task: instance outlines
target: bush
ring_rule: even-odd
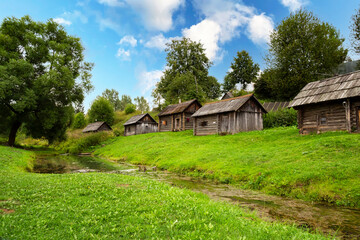
[[[126,114],[130,114],[136,111],[136,106],[133,104],[128,104],[127,106],[126,104],[125,111]]]
[[[90,109],[88,113],[90,122],[103,121],[104,121],[110,125],[112,125],[114,121],[114,109],[111,103],[106,99],[102,97],[98,97],[92,104]]]
[[[288,109],[281,109],[277,111],[273,112],[270,112],[264,115],[263,123],[264,127],[265,128],[284,127],[289,126],[293,126],[297,124],[297,111],[292,108]]]
[[[73,126],[73,129],[80,129],[85,127],[86,125],[86,121],[85,116],[83,112],[80,112],[75,115]]]

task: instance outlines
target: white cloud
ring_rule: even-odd
[[[53,21],[59,24],[64,25],[70,25],[73,23],[70,21],[66,20],[63,18],[54,18]]]
[[[173,21],[172,16],[175,11],[181,6],[185,3],[185,0],[155,0],[157,1],[151,0],[125,0],[132,8],[140,14],[146,27],[151,30],[167,31],[171,29],[173,25]]]
[[[157,35],[150,38],[150,40],[145,43],[145,47],[150,48],[155,48],[161,51],[162,51],[166,48],[166,44],[171,42],[171,40],[177,39],[181,39],[178,37],[173,37],[167,38],[161,33]]]
[[[117,0],[99,0],[97,1],[101,4],[107,5],[113,7],[119,7],[124,6],[124,2]]]
[[[133,47],[135,47],[137,45],[137,41],[134,37],[130,35],[127,35],[125,36],[117,43],[121,45],[122,44],[128,44],[132,46]]]
[[[292,12],[299,10],[301,7],[305,6],[308,2],[304,0],[281,0],[281,2],[285,7],[289,8],[289,11]]]
[[[259,14],[261,15],[256,15],[251,18],[249,23],[248,26],[248,35],[251,40],[255,43],[260,44],[269,43],[270,41],[270,35],[274,28],[274,23],[272,19],[264,14]]]
[[[126,51],[125,49],[121,48],[119,48],[116,55],[119,59],[120,58],[125,61],[129,61],[130,59],[130,57],[131,55],[129,50]]]
[[[217,0],[195,0],[194,3],[195,8],[203,15],[204,19],[197,24],[183,30],[183,35],[195,41],[201,42],[206,50],[207,55],[211,61],[217,61],[221,60],[224,52],[221,47],[221,45],[240,35],[241,31],[247,27],[249,37],[255,44],[261,44],[269,40],[269,33],[273,27],[273,23],[271,18],[265,15],[265,13],[258,14],[256,9],[236,2],[231,0],[225,0],[221,1]],[[266,32],[260,34],[260,31],[253,28],[259,23],[263,23],[266,25],[260,27]]]
[[[163,75],[164,74],[163,71],[159,70],[150,71],[142,70],[138,76],[139,82],[138,84],[141,89],[142,94],[145,94],[153,90],[157,83]]]

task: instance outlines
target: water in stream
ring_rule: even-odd
[[[279,221],[293,223],[302,228],[309,228],[314,231],[319,231],[328,234],[332,234],[344,239],[360,239],[360,210],[326,205],[264,194],[254,191],[240,189],[226,184],[217,184],[213,182],[203,180],[179,175],[165,171],[153,171],[139,172],[137,166],[121,163],[113,163],[99,158],[88,156],[38,155],[33,171],[39,173],[82,173],[98,171],[140,176],[154,179],[165,182],[178,187],[188,189],[206,194],[211,198],[215,200],[231,202],[251,211],[254,209],[258,216],[268,221]]]

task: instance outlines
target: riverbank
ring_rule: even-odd
[[[343,132],[331,132],[318,135],[300,136],[296,128],[288,127],[241,133],[233,135],[221,136],[217,135],[197,137],[192,136],[192,131],[155,133],[112,139],[105,143],[94,152],[97,155],[119,161],[124,161],[136,164],[154,165],[167,170],[193,176],[203,177],[224,183],[239,185],[243,188],[258,190],[270,194],[328,203],[341,206],[360,207],[360,167],[359,163],[360,155],[360,135]]]
[[[0,227],[0,238],[11,239],[140,239],[156,238],[195,239],[237,239],[241,238],[254,239],[326,239],[318,234],[312,234],[292,226],[276,223],[268,223],[261,220],[253,214],[245,212],[239,208],[230,204],[212,201],[205,195],[174,187],[167,184],[144,178],[105,173],[67,174],[43,174],[29,173],[24,170],[33,160],[33,153],[18,149],[0,146]]]

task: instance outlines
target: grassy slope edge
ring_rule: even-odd
[[[295,127],[288,127],[241,133],[234,135],[221,136],[217,135],[194,137],[191,131],[155,133],[126,137],[120,137],[107,142],[105,147],[96,149],[95,154],[108,158],[128,161],[132,163],[154,165],[172,171],[204,177],[227,183],[239,184],[247,188],[261,190],[267,193],[309,200],[328,202],[334,204],[347,206],[360,207],[360,135],[341,132],[331,132],[318,135],[301,136]]]
[[[121,175],[100,173],[80,174],[34,174],[21,171],[33,157],[32,153],[21,150],[0,146],[1,163],[0,168],[0,238],[9,239],[142,239],[154,238],[161,239],[167,238],[182,239],[307,239],[325,239],[322,235],[309,233],[292,226],[275,223],[267,223],[259,219],[252,214],[244,212],[236,206],[225,203],[211,201],[207,196],[183,189],[179,189],[153,180]]]

